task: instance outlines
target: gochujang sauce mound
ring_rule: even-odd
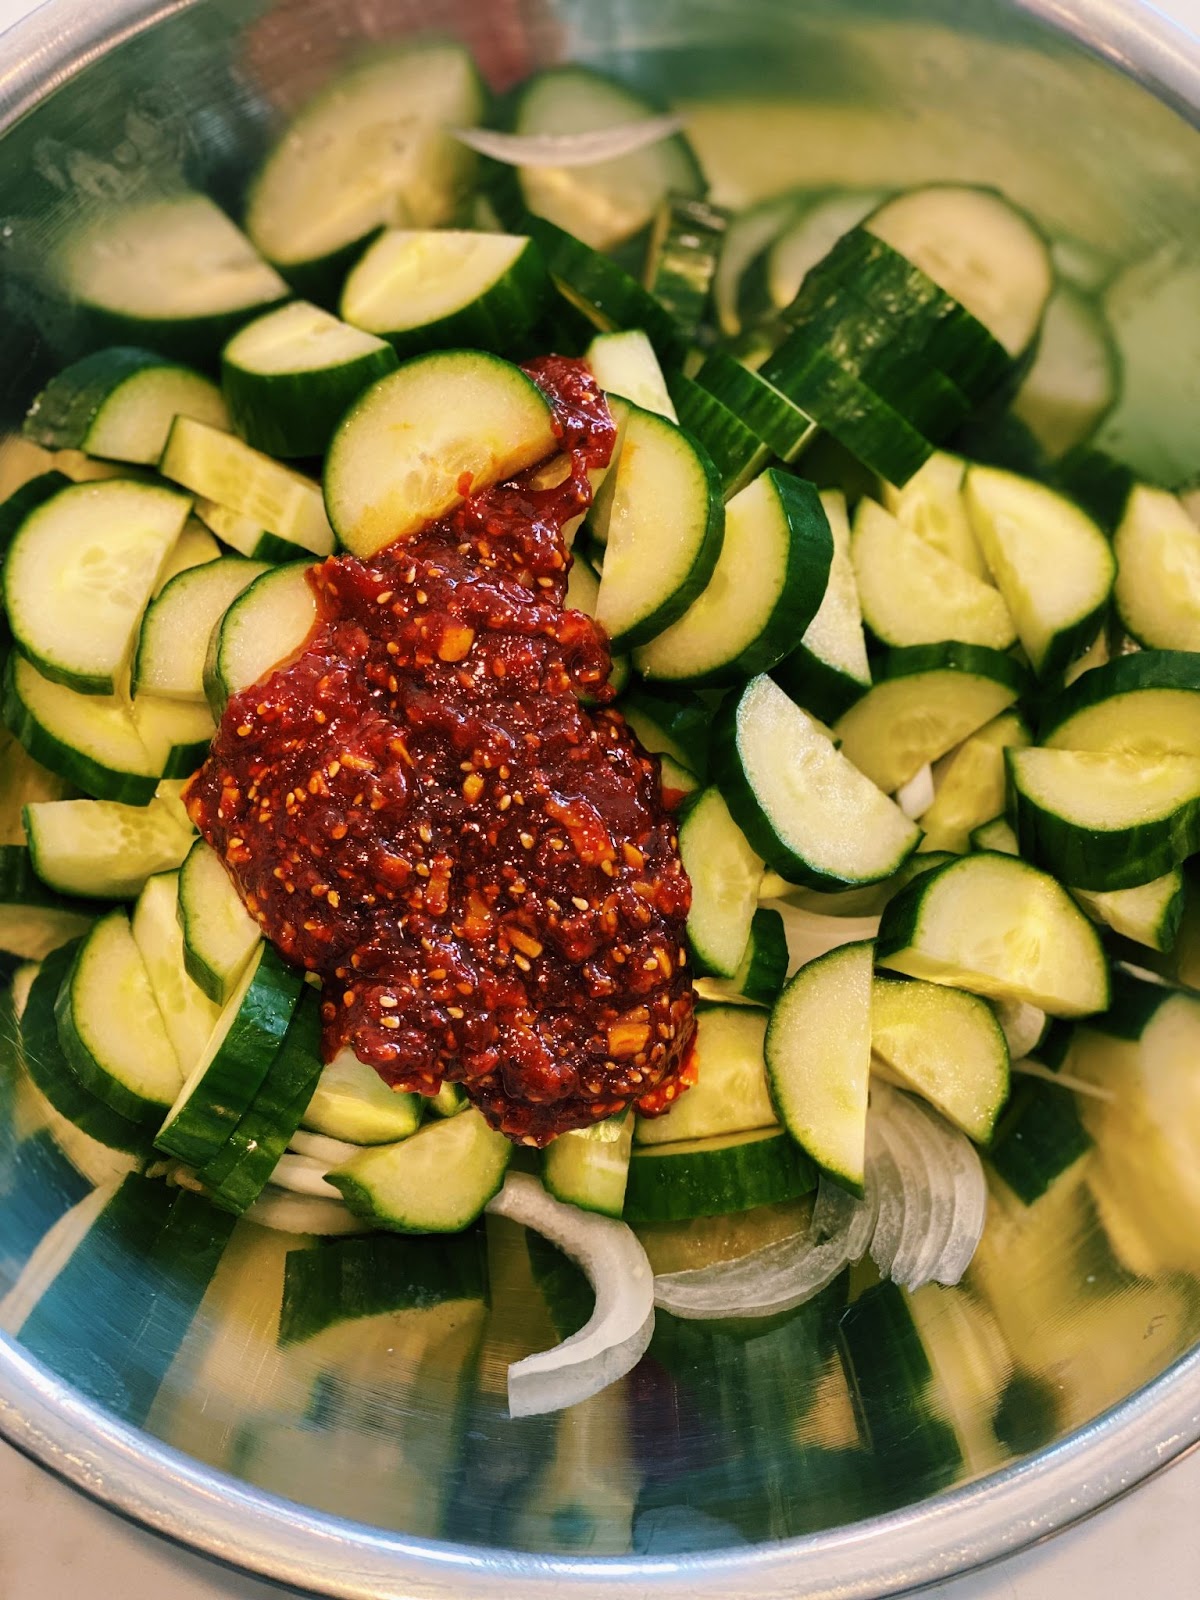
[[[264,682],[233,698],[187,799],[192,818],[225,862],[250,911],[283,955],[322,977],[325,1056],[347,1046],[394,1088],[434,1094],[443,1081],[459,1082],[490,1122],[515,1140],[536,1145],[642,1100],[647,1111],[665,1110],[685,1085],[694,1006],[683,941],[690,896],[671,815],[661,799],[657,760],[647,756],[616,711],[604,709],[610,663],[605,635],[587,616],[563,608],[569,562],[562,527],[590,501],[587,468],[608,462],[615,432],[605,401],[581,363],[551,356],[526,367],[552,403],[569,472],[551,488],[535,486],[559,474],[534,470],[485,491],[369,561],[338,555],[311,570],[320,618],[303,651]]]

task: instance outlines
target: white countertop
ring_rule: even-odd
[[[162,1600],[287,1600],[285,1590],[236,1574],[129,1525],[52,1478],[0,1442],[0,1600]],[[1199,1450],[1091,1520],[993,1568],[925,1591],[930,1600],[1066,1600],[1085,1595],[1091,1600],[1129,1600],[1138,1594],[1162,1600],[1191,1600],[1200,1594],[1200,1459]],[[1160,8],[1200,27],[1200,0],[1160,0]],[[0,0],[0,30],[34,7],[35,0]]]

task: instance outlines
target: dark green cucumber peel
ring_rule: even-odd
[[[397,356],[390,343],[332,368],[259,374],[222,359],[222,388],[236,432],[251,446],[278,458],[295,459],[323,455],[341,419],[365,388],[397,368]],[[272,541],[270,554],[262,552],[262,559],[282,560],[295,555],[295,547],[271,534],[264,534],[263,544]]]
[[[1085,672],[1066,688],[1042,701],[1038,723],[1038,738],[1041,743],[1074,716],[1092,706],[1120,695],[1158,690],[1200,693],[1200,654],[1189,651],[1148,649],[1118,656]]]
[[[668,391],[675,406],[680,426],[700,443],[709,454],[720,476],[727,498],[750,481],[770,462],[772,452],[767,444],[732,410],[720,399],[693,380],[677,372],[667,372]]]
[[[801,1149],[781,1130],[765,1138],[749,1136],[733,1141],[712,1142],[703,1139],[686,1144],[637,1147],[631,1157],[624,1213],[626,1222],[674,1221],[740,1211],[800,1198],[816,1186],[816,1169]]]
[[[686,336],[667,309],[616,263],[542,217],[529,216],[524,226],[538,247],[551,277],[571,304],[589,309],[597,327],[604,329],[641,327],[645,330],[659,354],[668,359],[681,359],[686,349]]]
[[[795,702],[821,721],[832,724],[868,692],[872,685],[860,682],[816,655],[804,645],[800,645],[772,670],[771,676]]]
[[[31,514],[61,491],[72,486],[72,479],[55,470],[43,473],[25,483],[0,504],[0,561],[20,527]]]
[[[138,346],[113,346],[92,352],[59,371],[39,393],[25,418],[22,431],[26,437],[47,449],[81,449],[99,409],[113,391],[127,379],[141,372],[164,366],[162,357]]]
[[[696,377],[697,386],[713,396],[748,429],[782,459],[789,460],[797,456],[815,434],[814,419],[778,387],[762,375],[744,366],[725,351],[714,351],[708,356]]]
[[[693,690],[649,686],[636,681],[620,701],[619,707],[648,751],[652,753],[667,753],[703,781],[709,765],[713,715],[711,707]]]

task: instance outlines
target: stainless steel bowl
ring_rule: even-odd
[[[1030,1210],[998,1201],[988,1250],[960,1291],[924,1290],[917,1310],[931,1380],[881,1350],[897,1388],[916,1382],[922,1402],[868,1449],[827,1327],[816,1314],[763,1330],[669,1329],[635,1378],[559,1419],[508,1422],[502,1401],[505,1364],[551,1338],[554,1262],[532,1260],[516,1230],[497,1226],[488,1241],[493,1298],[434,1324],[398,1317],[281,1354],[275,1335],[285,1241],[243,1225],[140,1428],[103,1411],[0,1337],[0,1434],[112,1508],[225,1561],[323,1594],[343,1596],[753,1596],[866,1597],[896,1593],[994,1559],[1097,1509],[1200,1440],[1200,1263],[1140,1217],[1136,1261],[1126,1249],[1128,1192],[1108,1188],[1103,1165],[1086,1159]],[[459,0],[51,0],[0,40],[0,403],[11,430],[38,379],[77,349],[73,310],[56,298],[44,264],[73,213],[188,181],[236,209],[245,175],[281,115],[359,41],[430,25],[465,34],[500,85],[533,63],[569,56],[613,65],[684,100],[719,197],[742,204],[795,182],[891,184],[948,176],[1000,183],[1051,227],[1114,265],[1172,251],[1200,259],[1200,41],[1135,0],[1033,0],[1021,6],[970,0],[656,0]],[[0,1296],[64,1204],[62,1167],[37,1165],[28,1128],[0,1140]],[[81,1305],[79,1335],[136,1281],[119,1259]],[[740,136],[747,101],[762,109],[761,137]]]

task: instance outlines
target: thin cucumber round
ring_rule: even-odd
[[[131,706],[131,717],[139,737],[150,753],[152,765],[161,772],[164,781],[188,777],[203,763],[216,730],[216,725],[207,704],[181,701],[143,694]]]
[[[356,555],[367,557],[449,511],[463,499],[553,454],[557,444],[551,410],[541,391],[518,367],[487,353],[458,350],[417,356],[367,390],[351,409],[334,436],[325,465],[325,494],[330,520],[344,544]]]
[[[768,1019],[767,1011],[753,1006],[705,1005],[697,1010],[693,1050],[699,1078],[672,1106],[662,1117],[638,1118],[634,1132],[635,1143],[641,1147],[741,1133],[776,1125],[776,1117],[768,1091],[764,1059],[764,1041]]]
[[[961,858],[916,878],[885,907],[877,943],[878,964],[907,975],[963,988],[988,997],[1026,1001],[1053,1016],[1082,1016],[1106,1010],[1109,998],[1108,969],[1097,933],[1064,889],[1047,874],[1009,855],[982,853]]]
[[[631,1223],[689,1220],[696,1217],[724,1215],[799,1199],[815,1187],[816,1175],[811,1162],[784,1130],[771,1127],[746,1133],[719,1135],[709,1139],[636,1147],[630,1161],[624,1216]]]
[[[841,237],[876,209],[885,197],[880,191],[851,189],[818,196],[793,222],[782,230],[766,252],[765,265],[768,291],[771,303],[782,312],[792,304],[810,270],[824,258]]]
[[[181,932],[177,919],[178,871],[149,877],[141,892],[131,917],[132,936],[144,963],[153,993],[183,1076],[190,1072],[201,1055],[218,1020],[221,1008],[201,991],[186,971]]]
[[[633,1115],[627,1112],[587,1128],[560,1134],[541,1154],[541,1175],[544,1186],[555,1198],[583,1209],[620,1219],[623,1212],[633,1137]]]
[[[1016,834],[1006,817],[999,815],[976,828],[970,834],[971,851],[997,853],[1017,856],[1020,852]]]
[[[1200,648],[1200,529],[1175,495],[1141,484],[1133,489],[1112,543],[1118,569],[1113,594],[1119,619],[1131,637],[1149,648],[1191,652]]]
[[[717,717],[713,766],[731,813],[758,854],[788,881],[820,889],[857,886],[891,877],[918,845],[920,830],[835,747],[828,734],[767,677],[758,677],[724,703]]]
[[[902,524],[947,559],[979,579],[988,581],[988,570],[970,522],[962,492],[967,463],[959,457],[938,451],[901,489],[887,483],[882,485],[883,504]]]
[[[727,500],[750,482],[770,463],[771,450],[744,422],[741,417],[697,382],[679,373],[672,372],[666,377],[669,393],[680,425],[700,443],[710,456],[718,472]]]
[[[795,1141],[823,1171],[855,1195],[863,1192],[871,1046],[872,943],[860,942],[841,946],[803,966],[785,986],[772,1010],[765,1040],[766,1069],[771,1099],[781,1122]]]
[[[328,1173],[328,1181],[342,1193],[351,1211],[383,1229],[407,1233],[456,1233],[470,1226],[500,1189],[514,1148],[505,1136],[490,1128],[479,1111],[473,1108],[451,1118],[432,1120],[404,1142],[370,1148]]]
[[[196,518],[234,552],[248,559],[268,563],[286,563],[311,557],[312,552],[296,540],[282,537],[265,529],[256,518],[242,515],[203,496],[197,496],[194,503]],[[215,555],[222,554],[219,547]]]
[[[228,555],[210,563],[187,570],[170,581],[148,607],[142,619],[132,666],[131,689],[135,696],[146,693],[183,701],[205,701],[203,674],[209,640],[213,630],[237,596],[269,568],[263,564]]]
[[[263,679],[274,669],[294,656],[304,645],[318,619],[317,599],[307,578],[308,564],[292,563],[267,570],[250,584],[224,613],[209,637],[202,682],[214,716],[220,717],[231,697]]]
[[[1028,426],[1051,459],[1057,459],[1090,436],[1114,404],[1119,391],[1120,375],[1115,347],[1102,314],[1093,302],[1068,283],[1060,283],[1047,303],[1034,361],[1012,403],[1012,413]]]
[[[668,194],[658,209],[651,231],[643,280],[648,291],[665,306],[689,338],[694,338],[706,312],[730,214],[700,199]]]
[[[589,344],[584,359],[600,387],[608,394],[614,394],[646,410],[655,412],[673,422],[679,422],[658,358],[646,333],[639,328],[621,331],[597,334]]]
[[[647,333],[661,357],[681,360],[687,348],[684,334],[667,309],[614,261],[549,221],[533,215],[525,223],[561,296],[602,333],[627,328],[640,328]]]
[[[192,829],[167,803],[153,798],[148,804],[129,805],[86,799],[38,802],[27,805],[24,814],[32,864],[42,881],[63,894],[106,899],[129,899],[137,895],[150,876],[179,867],[194,843]]]
[[[1067,689],[1042,702],[1038,742],[1053,748],[1140,753],[1148,757],[1169,753],[1200,755],[1200,656],[1188,651],[1144,650],[1114,658],[1082,674]]]
[[[753,915],[747,947],[737,971],[730,979],[701,978],[696,990],[706,1000],[720,1001],[735,998],[759,1005],[771,1005],[784,985],[789,963],[789,952],[785,925],[780,910],[760,905]]]
[[[326,1136],[362,1146],[397,1143],[415,1133],[422,1119],[422,1101],[419,1095],[392,1090],[369,1064],[359,1061],[349,1049],[343,1049],[324,1067],[300,1118],[304,1127]]]
[[[812,441],[817,430],[812,417],[763,375],[749,368],[727,352],[717,350],[708,356],[696,375],[697,384],[716,399],[759,439],[784,461],[795,460]]]
[[[1004,751],[1008,748],[1024,748],[1031,742],[1028,730],[1017,713],[1009,711],[965,741],[947,758],[938,776],[934,803],[921,814],[920,821],[925,837],[925,848],[963,854],[969,847],[970,833],[1003,812],[1007,793]]]
[[[94,903],[66,898],[47,886],[37,875],[29,849],[23,844],[0,844],[0,951],[27,961],[40,961],[67,941],[83,934],[104,908]]]
[[[1071,889],[1075,898],[1092,920],[1103,923],[1123,937],[1161,953],[1169,953],[1174,947],[1179,933],[1185,902],[1183,872],[1177,867],[1150,882],[1122,890],[1101,892]]]
[[[698,694],[684,688],[652,687],[635,682],[621,701],[620,709],[647,752],[667,755],[691,772],[702,776],[708,769],[712,718],[710,708]]]
[[[169,581],[183,572],[217,559],[221,556],[222,551],[215,537],[197,516],[190,515],[159,573],[155,593],[159,594]]]
[[[194,982],[212,1000],[223,1006],[230,998],[261,941],[258,925],[249,914],[219,855],[206,840],[198,839],[191,847],[180,870],[176,913],[183,939],[183,956],[186,969]]]
[[[870,688],[871,678],[856,580],[851,555],[851,532],[843,493],[824,489],[821,498],[833,539],[833,554],[826,588],[821,604],[798,645],[774,670],[773,676],[791,698],[822,721],[833,722]]]
[[[702,971],[728,977],[735,976],[745,955],[764,865],[732,818],[719,789],[708,788],[692,802],[679,826],[679,847],[682,861],[692,884],[692,900],[687,927],[689,945]]]
[[[708,584],[680,619],[635,652],[635,666],[645,679],[718,684],[772,669],[787,655],[817,613],[826,590],[833,550],[832,535],[817,492],[811,483],[770,468],[727,503],[722,551]]]

